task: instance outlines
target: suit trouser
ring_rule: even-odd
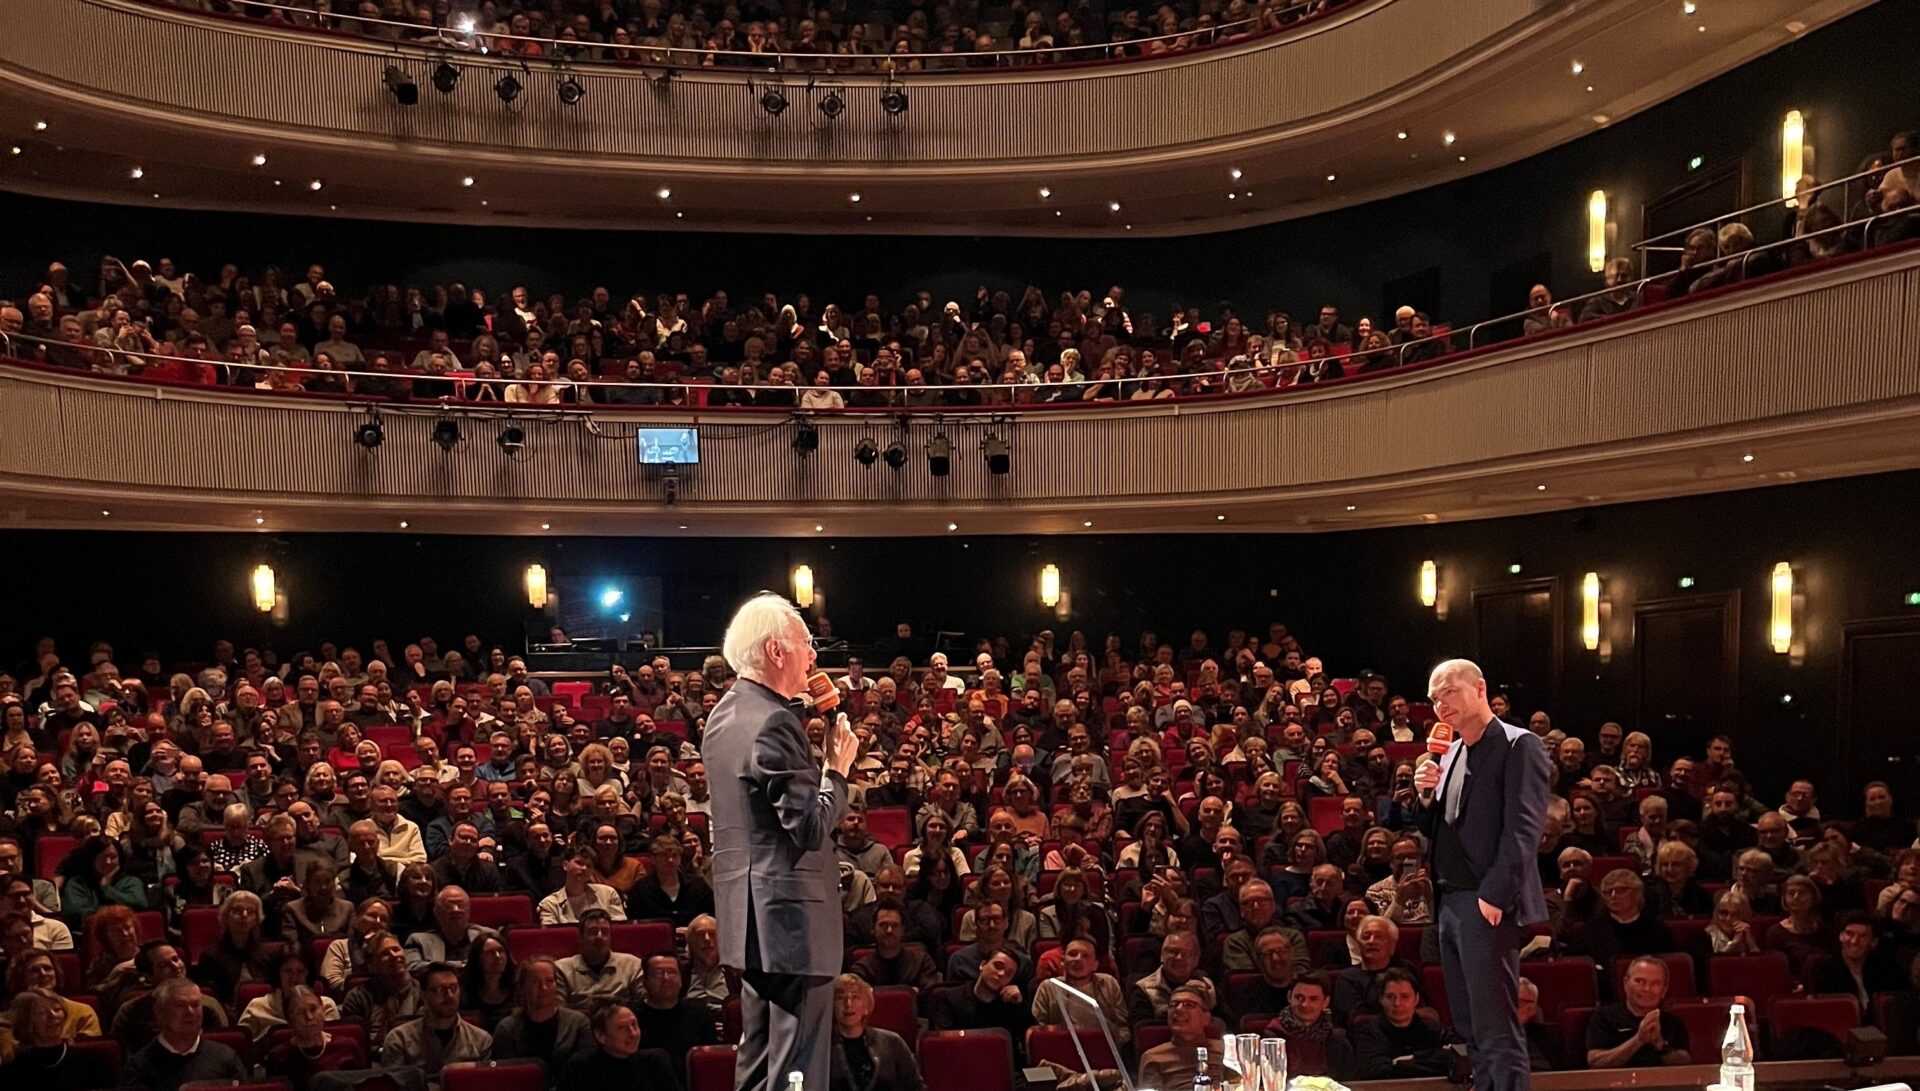
[[[1499,926],[1489,925],[1480,912],[1477,892],[1455,891],[1442,894],[1439,909],[1440,944],[1444,978],[1454,1029],[1466,1043],[1476,1091],[1522,1091],[1529,1086],[1529,1051],[1517,1016],[1519,951],[1526,930],[1504,918]]]
[[[749,967],[742,971],[741,1005],[742,1033],[736,1060],[736,1091],[787,1091],[789,1073],[802,1072],[806,1091],[827,1091],[831,1079],[833,977],[772,973],[757,968],[759,943],[754,913],[749,908],[746,952]]]

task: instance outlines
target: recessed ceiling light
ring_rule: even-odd
[[[1229,200],[1233,200],[1237,198],[1237,194],[1233,192],[1228,192],[1225,197]]]
[[[1687,15],[1695,14],[1697,10],[1697,4],[1691,0],[1684,0],[1682,7],[1683,13]]]
[[[1330,183],[1336,181],[1337,175],[1331,173],[1326,176],[1326,181]]]
[[[1083,521],[1083,528],[1090,528],[1093,526],[1093,522],[1090,520]]]
[[[1596,125],[1604,126],[1610,122],[1610,116],[1603,114],[1595,114],[1592,119]]]
[[[48,127],[48,123],[43,120],[39,120],[34,123],[34,131],[46,131]]]
[[[329,211],[337,211],[338,207],[337,204],[329,204]]]
[[[684,212],[676,211],[675,215],[677,219],[684,219]]]
[[[550,523],[544,522],[539,526],[543,531],[550,530]]]
[[[1575,75],[1579,75],[1583,73],[1584,69],[1583,63],[1578,60],[1573,60],[1571,64],[1571,72]]]
[[[1456,137],[1453,132],[1449,131],[1443,134],[1443,144],[1450,146],[1455,143]]]
[[[157,200],[161,199],[161,194],[157,192],[151,194],[151,199]]]
[[[656,196],[661,200],[667,200],[671,198],[672,194],[671,187],[663,186],[656,191]]]
[[[1461,155],[1456,158],[1460,162],[1467,162],[1468,157],[1464,155]]]
[[[268,161],[268,157],[263,153],[253,155],[250,163],[256,168],[265,166]]]
[[[953,532],[958,530],[958,524],[954,522],[950,522],[946,525],[949,532]]]
[[[1755,456],[1750,453],[1742,455],[1742,461],[1749,464],[1755,460]]]
[[[100,514],[104,517],[108,517],[111,515],[111,511],[107,509],[101,509]]]
[[[1407,139],[1409,134],[1406,131],[1402,130],[1396,132],[1396,139],[1403,141]]]
[[[1345,506],[1345,510],[1349,512],[1357,511],[1357,506],[1350,504]]]
[[[1546,491],[1548,486],[1545,484],[1540,484],[1536,486],[1536,491]]]
[[[489,207],[490,202],[486,199],[482,199],[480,203],[482,207]]]
[[[824,526],[820,524],[815,524],[813,529],[817,533],[824,532]]]
[[[20,146],[16,145],[10,147],[11,154],[17,156],[22,154],[23,150]]]
[[[144,168],[135,165],[130,171],[130,178],[137,180],[143,178],[144,174]]]
[[[254,521],[256,525],[263,525],[265,521],[264,516],[256,515]]]
[[[1235,167],[1229,170],[1230,178],[1236,181],[1239,180],[1243,177],[1243,172],[1239,167]]]
[[[323,188],[323,182],[319,179],[313,179],[309,184],[310,190],[317,192]]]
[[[1216,515],[1216,522],[1224,522],[1227,520],[1227,516],[1223,514]]]
[[[856,192],[852,192],[849,197],[850,201],[854,203],[859,203],[862,199],[861,193]]]
[[[279,187],[283,185],[282,179],[274,179],[273,184],[275,187]]]
[[[1707,32],[1707,27],[1703,24],[1697,27],[1698,32],[1703,33]]]
[[[1051,188],[1047,186],[1041,186],[1038,190],[1038,194],[1041,199],[1050,199],[1052,192]]]
[[[402,529],[406,529],[410,526],[409,521],[403,519],[399,521],[399,527]]]
[[[687,530],[689,525],[685,524],[679,524],[677,529],[683,530]]]
[[[1056,210],[1055,213],[1056,217],[1060,217],[1063,216],[1063,212],[1060,210]]]
[[[1109,211],[1116,214],[1121,211],[1122,205],[1118,200],[1113,200],[1108,203]]]
[[[1125,225],[1125,229],[1129,231],[1133,230],[1133,226],[1134,225],[1130,224]]]
[[[472,176],[464,176],[461,181],[462,187],[472,187],[475,183],[475,178]]]
[[[1595,89],[1593,85],[1587,85],[1585,89],[1588,93],[1592,93]]]

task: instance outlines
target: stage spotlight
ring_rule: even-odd
[[[828,91],[818,104],[819,111],[830,121],[836,120],[846,110],[846,102],[839,90],[835,88]]]
[[[505,454],[512,455],[523,449],[525,445],[525,434],[523,429],[515,425],[508,425],[498,435],[496,441],[498,445]]]
[[[446,61],[441,61],[435,68],[431,76],[431,83],[437,91],[444,95],[451,94],[460,80],[462,73],[459,68]]]
[[[897,441],[889,444],[883,454],[883,459],[890,469],[897,470],[902,469],[908,460],[908,455],[903,445]]]
[[[854,457],[862,466],[870,467],[877,461],[879,454],[878,446],[871,437],[859,440],[854,450]]]
[[[500,78],[494,85],[494,91],[503,103],[511,104],[519,95],[524,87],[510,72]]]
[[[936,477],[944,477],[950,474],[952,442],[943,431],[935,434],[927,443],[926,448],[930,475]]]
[[[402,69],[396,65],[389,64],[384,68],[383,81],[399,105],[409,107],[417,105],[419,98],[419,88],[413,79]]]
[[[576,105],[585,94],[584,88],[575,76],[568,74],[561,79],[557,85],[556,90],[557,95],[562,104],[568,106]]]
[[[384,439],[384,430],[377,417],[370,413],[369,418],[354,428],[354,439],[357,444],[367,449],[379,448]]]
[[[781,85],[777,83],[771,83],[764,86],[758,100],[761,109],[770,116],[779,117],[788,107],[788,100]]]
[[[1010,453],[1008,444],[1005,440],[990,432],[981,442],[981,448],[990,473],[997,476],[1004,475],[1010,471]]]
[[[791,448],[802,457],[806,457],[818,449],[819,443],[818,431],[810,422],[803,420],[797,422],[796,431],[791,441]]]
[[[903,88],[898,85],[889,85],[883,92],[880,98],[880,103],[884,111],[889,115],[896,117],[905,113],[909,107],[909,99]]]
[[[431,435],[431,440],[445,452],[450,452],[462,439],[461,429],[456,421],[451,418],[442,418],[436,424]]]

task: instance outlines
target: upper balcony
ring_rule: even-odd
[[[1652,105],[1872,2],[1868,0],[1744,0],[1690,16],[1673,0],[1356,0],[1300,23],[1213,46],[1116,61],[893,73],[716,66],[641,58],[636,65],[577,64],[480,52],[438,40],[398,43],[200,14],[133,0],[51,0],[0,7],[0,123],[23,149],[0,164],[0,186],[26,192],[112,202],[474,223],[849,233],[1191,234],[1293,218],[1448,181],[1531,155]],[[402,107],[382,79],[393,65],[415,82],[418,104]],[[776,76],[789,108],[770,115],[760,101]],[[430,75],[443,62],[460,72],[446,94]],[[846,105],[832,120],[817,108],[831,92]],[[887,89],[905,93],[904,113],[882,108]],[[509,103],[495,92],[509,75],[523,88]],[[556,91],[569,78],[583,93],[569,104]]]

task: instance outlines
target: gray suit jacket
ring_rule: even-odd
[[[701,745],[711,787],[713,852],[712,869],[723,964],[737,969],[828,978],[840,973],[843,955],[837,861],[831,836],[844,816],[850,792],[842,775],[824,771],[813,756],[800,719],[785,700],[758,682],[741,679],[723,697],[710,715]],[[755,925],[757,942],[751,952],[746,943],[750,918]]]
[[[1514,923],[1525,927],[1549,919],[1537,863],[1538,842],[1545,822],[1552,772],[1543,743],[1529,730],[1495,718],[1489,724],[1480,744],[1469,757],[1465,767],[1457,829],[1468,861],[1479,878],[1479,898],[1499,908]],[[1416,807],[1416,817],[1432,844],[1444,819],[1444,791],[1466,744],[1457,737],[1440,760],[1443,779],[1432,803]]]

